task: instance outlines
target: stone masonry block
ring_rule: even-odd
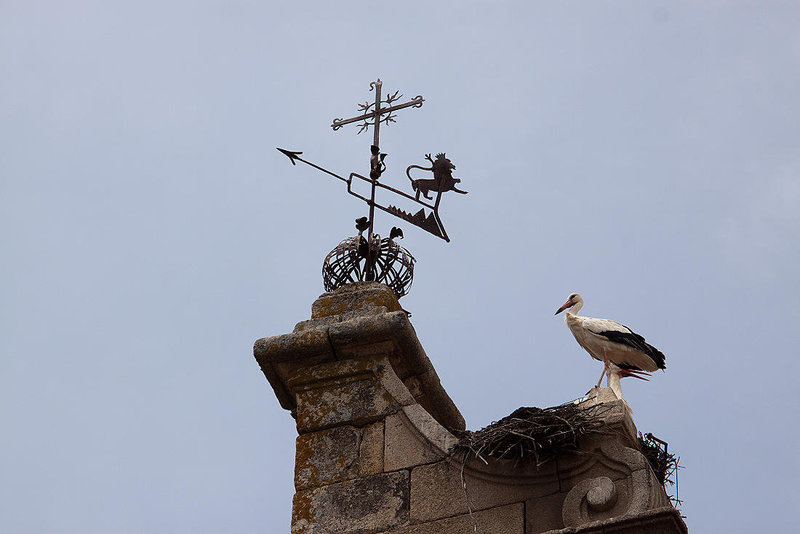
[[[361,360],[350,360],[320,365],[298,371],[291,375],[289,383],[297,402],[297,427],[300,434],[324,429],[339,425],[363,426],[396,412],[404,405],[414,404],[414,399],[394,372],[385,358],[372,358]]]
[[[385,421],[385,437],[384,470],[389,471],[411,467],[433,462],[443,459],[451,447],[457,443],[457,439],[419,405],[415,404],[410,406],[405,406],[399,413],[388,416]]]
[[[378,387],[374,380],[366,378],[359,380],[354,380],[327,388],[312,389],[297,393],[297,424],[298,434],[331,427],[342,424],[361,425],[375,421],[388,414],[396,412],[400,407],[392,398]]]
[[[384,531],[407,522],[409,515],[409,473],[405,471],[397,471],[343,482],[299,492],[294,495],[291,534],[365,534]]]
[[[563,528],[562,513],[561,514],[562,506],[566,493],[557,493],[552,495],[526,500],[526,534],[536,534],[555,529]]]
[[[468,513],[467,499],[461,484],[461,462],[453,458],[413,468],[411,476],[411,517],[413,522],[421,522]],[[530,477],[526,480],[503,477],[494,479],[477,474],[472,469],[466,468],[464,474],[467,485],[467,494],[473,511],[485,509],[553,494],[559,491],[557,476]]]
[[[522,502],[473,513],[472,517],[467,514],[411,526],[402,527],[392,530],[392,534],[462,534],[475,532],[475,526],[477,522],[477,533],[482,534],[525,534],[524,519],[524,507]]]
[[[397,298],[387,285],[365,282],[358,282],[346,285],[333,292],[323,294],[312,304],[312,319],[316,319],[361,310],[369,310],[373,308],[384,308],[390,311],[398,311],[402,309]]]
[[[634,472],[650,470],[649,464],[640,451],[624,445],[620,442],[619,434],[615,434],[613,439],[603,435],[593,435],[585,436],[581,441],[581,451],[576,453],[565,453],[558,458],[560,491],[565,492],[570,490],[577,484],[585,480],[606,476],[612,480],[618,480],[630,477]],[[645,489],[651,485],[645,481]]]
[[[672,505],[645,511],[638,514],[596,521],[577,527],[567,527],[562,529],[550,531],[546,534],[672,534],[687,534],[688,530],[678,511]]]
[[[625,400],[619,399],[611,388],[607,387],[596,387],[588,392],[587,397],[586,406],[601,404],[605,405],[602,417],[606,425],[606,430],[617,432],[622,441],[622,444],[631,447],[638,447],[638,432],[632,417],[632,410]]]
[[[376,474],[383,472],[384,434],[384,422],[381,421],[364,427],[362,431],[362,437],[359,452],[359,476],[363,477]]]
[[[359,476],[358,463],[361,438],[361,430],[350,426],[343,426],[318,432],[302,434],[297,439],[295,466],[295,489],[300,490],[353,478]]]
[[[348,425],[300,435],[297,439],[297,448],[295,463],[295,489],[301,490],[365,476],[377,474],[383,472],[383,422],[378,422],[360,429]]]

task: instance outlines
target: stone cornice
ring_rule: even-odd
[[[464,430],[465,422],[457,407],[441,385],[439,378],[417,337],[416,333],[407,316],[388,287],[375,283],[358,283],[321,296],[312,307],[312,319],[297,324],[292,333],[259,339],[254,346],[254,355],[275,393],[282,407],[295,413],[295,399],[288,382],[290,374],[301,369],[325,363],[374,357],[387,357],[394,371],[412,394],[415,401],[425,408],[445,428]]]

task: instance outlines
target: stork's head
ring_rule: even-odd
[[[573,313],[577,313],[583,305],[583,300],[579,293],[572,293],[568,298],[564,304],[555,312],[555,316],[556,315],[567,309],[572,309]]]

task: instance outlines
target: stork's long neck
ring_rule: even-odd
[[[583,307],[583,302],[580,300],[567,310],[564,317],[564,321],[568,324],[568,318],[571,316],[576,316],[578,312]]]
[[[609,364],[609,370],[607,373],[607,386],[612,389],[612,390],[618,399],[625,401],[625,399],[621,389],[621,384],[620,377],[618,373],[618,368],[613,364]]]

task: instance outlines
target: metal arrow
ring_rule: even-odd
[[[300,157],[301,151],[293,151],[277,148],[282,153],[289,158],[293,165],[296,165],[296,161],[300,161],[340,180],[347,184],[347,192],[351,195],[364,201],[368,206],[376,208],[408,222],[448,242],[450,241],[438,213],[438,206],[441,193],[439,191],[435,204],[431,204],[420,200],[400,190],[353,172],[346,178]],[[428,208],[432,211],[426,215],[424,208],[413,214],[404,211],[393,205],[383,206],[374,201],[374,193],[368,198],[358,193],[352,189],[353,178],[357,178],[377,188],[385,189],[405,198],[414,203]]]
[[[292,151],[276,147],[278,150],[288,157],[293,165],[296,165],[296,159],[302,162],[339,179],[349,184],[350,180],[344,178],[335,173],[317,165],[302,158],[298,156],[304,152],[300,151]]]

